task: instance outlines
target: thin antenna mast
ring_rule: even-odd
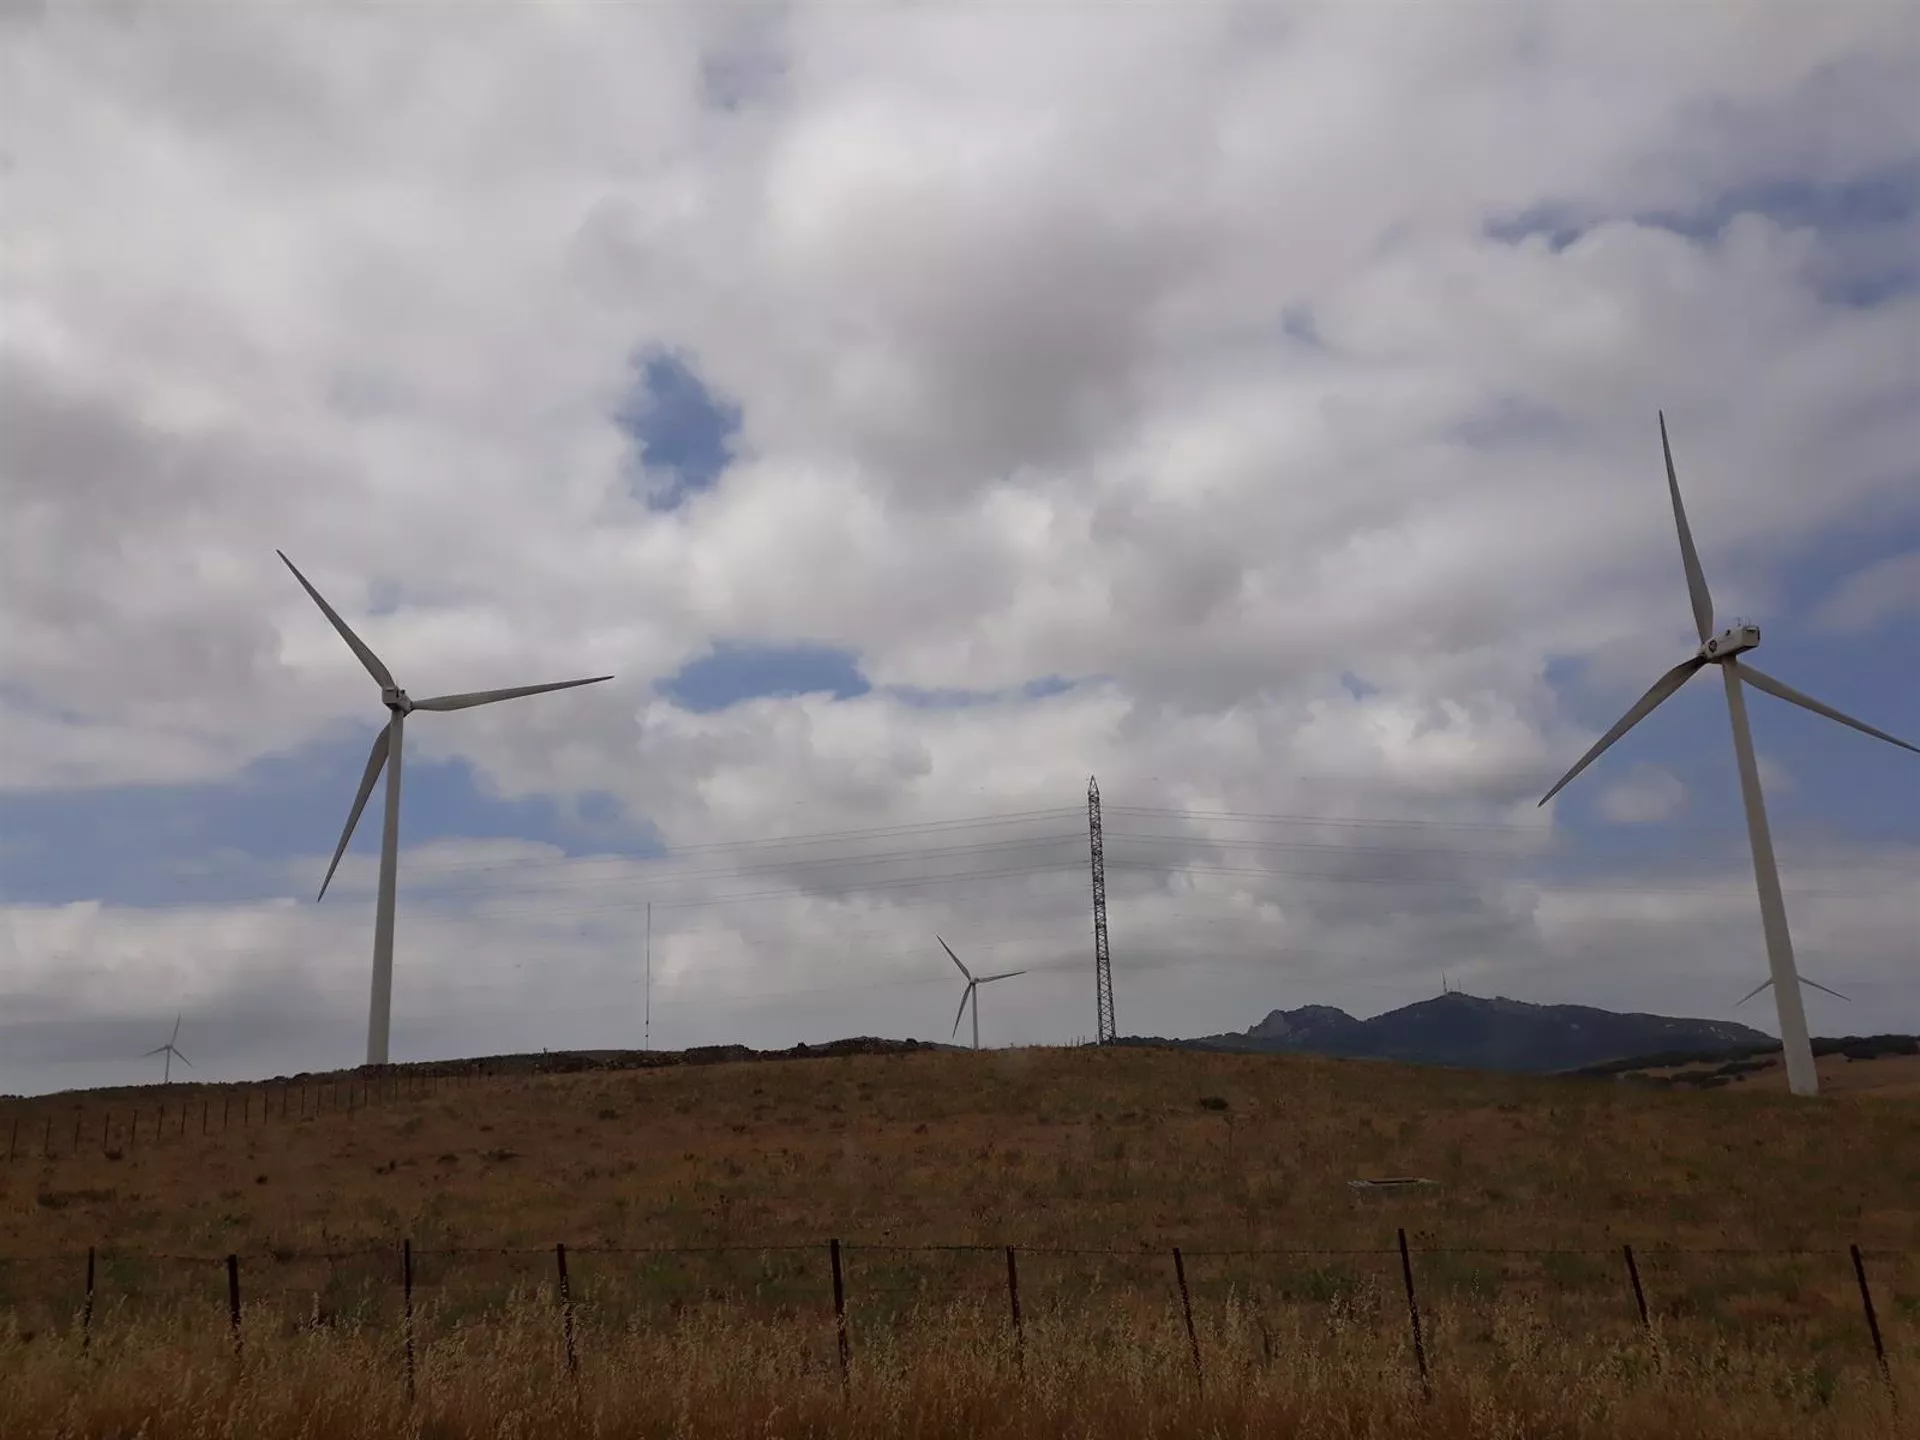
[[[646,970],[643,1045],[646,1050],[650,1051],[651,946],[651,901],[646,905]]]
[[[1109,1044],[1116,1038],[1108,931],[1100,795],[1096,777],[1090,777],[1088,791],[1090,854],[1092,885],[1098,1043]]]

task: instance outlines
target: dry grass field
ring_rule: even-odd
[[[1827,1055],[1816,1060],[1823,1093],[1910,1099],[1920,1099],[1920,1056],[1884,1055],[1865,1062],[1854,1062],[1841,1055]],[[1743,1082],[1758,1088],[1785,1094],[1787,1085],[1784,1067],[1776,1057],[1758,1057],[1765,1063],[1743,1077]],[[1676,1076],[1692,1072],[1707,1072],[1715,1068],[1710,1062],[1691,1065],[1650,1069],[1642,1073],[1651,1076]]]
[[[1535,1080],[1352,1062],[1123,1048],[860,1056],[478,1080],[378,1106],[200,1133],[196,1111],[181,1134],[0,1165],[0,1396],[0,1434],[90,1437],[859,1435],[1858,1436],[1898,1433],[1846,1248],[1865,1250],[1893,1380],[1920,1410],[1920,1105],[1894,1058],[1856,1063],[1829,1099],[1799,1104],[1757,1076],[1706,1094],[1594,1080]],[[98,1131],[99,1100],[13,1102],[25,1126]],[[1419,1384],[1395,1231],[1409,1234],[1431,1389]],[[842,1241],[849,1366],[843,1390],[827,1240]],[[414,1401],[407,1400],[401,1238],[414,1246]],[[87,1247],[100,1250],[89,1349],[78,1342]],[[237,1357],[221,1256],[238,1254],[244,1311]],[[1438,1182],[1415,1191],[1359,1194],[1348,1179],[1396,1174]],[[1620,1252],[1635,1247],[1652,1324],[1642,1328]],[[1012,1324],[1005,1246],[1016,1246],[1023,1321]],[[174,1085],[167,1102],[221,1106],[222,1091]],[[1194,1322],[1189,1336],[1172,1260],[1180,1246]],[[569,1248],[566,1303],[558,1287],[556,1243]]]

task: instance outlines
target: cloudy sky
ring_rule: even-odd
[[[1479,993],[1774,1022],[1767,998],[1731,1008],[1766,973],[1721,693],[1702,676],[1543,811],[1537,797],[1650,682],[1694,647],[1654,420],[1663,406],[1719,615],[1763,623],[1767,670],[1880,727],[1920,739],[1920,18],[1907,0],[1649,6],[1582,3],[939,4],[3,4],[0,32],[0,1092],[133,1081],[179,1011],[197,1079],[354,1064],[364,1051],[377,807],[323,903],[314,898],[378,722],[378,691],[273,553],[289,554],[417,696],[612,672],[613,683],[411,723],[392,1042],[396,1059],[642,1042],[649,902],[654,1045],[947,1035],[960,986],[933,935],[988,968],[1031,971],[985,993],[987,1043],[1064,1043],[1094,1031],[1084,798],[1090,773],[1105,795],[1118,1021],[1126,1033],[1207,1034],[1308,1002],[1373,1013],[1459,985]],[[1751,703],[1803,970],[1853,998],[1807,997],[1816,1033],[1920,1029],[1920,759],[1759,695]]]

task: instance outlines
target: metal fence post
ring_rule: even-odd
[[[1405,1228],[1398,1228],[1397,1239],[1409,1312],[1414,1353],[1424,1396],[1431,1396],[1431,1385]]]
[[[1848,1247],[1876,1359],[1889,1392],[1897,1408],[1898,1394],[1886,1355],[1861,1251],[1856,1242]]]
[[[1194,1323],[1182,1252],[1178,1247],[1173,1247],[1172,1254],[1177,1284],[1197,1387],[1204,1388],[1201,1352]]]
[[[1650,1315],[1632,1246],[1626,1243],[1622,1248],[1640,1323],[1644,1329],[1651,1331]]]

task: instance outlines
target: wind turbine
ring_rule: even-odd
[[[936,937],[967,981],[952,1033],[956,1037],[960,1022],[965,1015],[970,999],[973,1006],[973,1049],[979,1049],[978,986],[993,981],[1024,974],[1025,970],[1020,970],[976,977],[969,971],[943,939]]]
[[[177,1049],[176,1044],[182,1018],[177,1014],[176,1023],[169,1041],[164,1045],[145,1053],[142,1058],[148,1058],[157,1054],[164,1054],[163,1084],[170,1083],[170,1066],[173,1058],[179,1058],[188,1068],[192,1068],[189,1060]]]
[[[1662,412],[1659,421],[1667,476],[1694,619],[1701,644],[1698,652],[1664,674],[1626,714],[1546,793],[1541,806],[1698,671],[1712,664],[1720,666],[1728,705],[1769,962],[1769,978],[1743,1000],[1770,986],[1774,989],[1790,1091],[1797,1096],[1816,1096],[1818,1087],[1800,986],[1804,983],[1797,974],[1749,726],[1742,683],[1917,754],[1920,748],[1843,714],[1738,659],[1760,643],[1759,626],[1740,623],[1715,635],[1712,603],[1682,502]]]
[[[414,711],[455,711],[514,698],[587,685],[613,678],[608,676],[412,700],[378,658],[282,552],[276,552],[378,684],[390,719],[375,740],[353,805],[317,898],[323,898],[383,766],[387,774],[375,930],[367,1057],[368,1065],[384,1065],[388,1062],[392,980],[392,954],[397,878],[397,851],[405,716]]]

